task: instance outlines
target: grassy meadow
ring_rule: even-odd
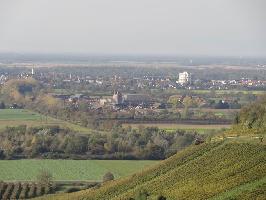
[[[42,116],[40,114],[32,112],[27,110],[21,109],[0,109],[0,119],[1,121],[6,120],[6,121],[13,120],[24,120],[22,121],[32,120],[36,121],[37,120],[41,120]]]
[[[73,130],[74,131],[79,132],[84,134],[89,133],[91,133],[91,129],[74,124],[61,120],[46,116],[40,114],[29,110],[23,109],[0,109],[0,130],[3,130],[5,127],[10,126],[14,126],[25,125],[31,127],[38,126],[57,125],[63,127],[67,127]]]
[[[27,159],[25,160],[0,160],[0,180],[7,181],[27,181],[36,180],[36,177],[40,170],[44,169],[47,170],[53,174],[55,180],[60,181],[101,181],[104,174],[109,171],[113,173],[116,178],[123,177],[134,173],[144,168],[153,165],[159,161],[148,161],[114,160],[47,160]]]
[[[218,124],[220,125],[214,124],[192,124],[180,124],[162,123],[142,123],[140,124],[127,123],[123,124],[123,127],[127,127],[130,126],[134,129],[136,129],[140,127],[140,126],[145,127],[157,127],[160,129],[162,129],[168,131],[174,131],[179,129],[183,130],[192,131],[196,131],[199,133],[203,134],[207,132],[214,131],[218,131],[218,130],[230,128],[231,125],[223,124]]]
[[[193,111],[195,116],[202,116],[200,115],[208,113],[213,115],[219,119],[219,118],[223,119],[230,120],[234,119],[235,115],[241,110],[239,109],[220,109],[204,108],[192,108],[191,110]],[[180,109],[180,112],[183,112],[183,109]]]

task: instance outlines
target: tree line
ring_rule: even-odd
[[[265,95],[263,96],[262,96],[256,101],[242,108],[241,110],[235,118],[234,123],[233,130],[232,128],[231,133],[246,134],[256,134],[265,135],[266,131],[266,95]]]
[[[130,127],[126,128],[119,127],[114,127],[110,133],[93,133],[89,135],[82,135],[75,133],[69,129],[64,129],[57,126],[33,127],[27,127],[23,125],[16,127],[8,127],[4,130],[0,132],[0,159],[40,158],[49,158],[54,159],[58,158],[71,159],[155,159],[153,160],[163,159],[172,155],[181,149],[193,143],[198,136],[197,133],[191,132],[187,132],[183,130],[178,130],[175,132],[168,132],[153,127],[147,128],[141,127],[134,129]]]

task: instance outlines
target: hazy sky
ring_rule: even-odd
[[[0,0],[0,52],[27,52],[50,53],[62,53],[127,54],[167,54],[190,55],[211,55],[266,56],[266,0]]]

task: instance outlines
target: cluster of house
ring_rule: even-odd
[[[222,89],[226,89],[230,87],[244,86],[247,87],[262,87],[266,86],[266,81],[264,80],[260,80],[244,79],[245,78],[238,80],[211,80],[211,83],[212,85]]]
[[[103,97],[93,96],[93,97],[82,94],[67,95],[65,94],[49,94],[52,96],[59,99],[64,101],[65,103],[73,105],[78,105],[81,101],[85,102],[88,106],[88,108],[95,109],[97,109],[104,106],[111,106],[114,108],[119,108],[134,107],[143,108],[151,106],[154,103],[152,99],[149,95],[143,94],[127,94],[123,95],[120,91],[115,91],[113,95],[114,96]]]
[[[65,83],[82,84],[91,85],[91,87],[105,88],[108,86],[114,86],[119,90],[133,90],[147,88],[153,89],[157,88],[162,89],[173,88],[196,89],[229,89],[241,87],[256,88],[266,88],[266,80],[258,80],[243,78],[239,80],[207,80],[195,79],[194,76],[190,72],[186,71],[179,73],[177,79],[172,77],[164,76],[154,76],[132,77],[132,78],[116,76],[104,77],[92,77],[88,75],[80,75],[52,72],[54,73],[36,73],[33,67],[31,70],[27,72],[20,73],[16,78],[25,78],[33,77],[38,80],[45,85],[51,86],[55,86],[60,85]],[[0,77],[0,84],[3,84],[9,79],[13,77],[8,74],[2,74]],[[110,100],[106,100],[108,104]],[[105,101],[105,100],[102,100],[102,104]]]
[[[116,106],[117,105],[129,105],[131,106],[148,105],[153,102],[152,101],[150,96],[145,94],[128,94],[122,95],[122,93],[117,91],[118,92],[115,92],[112,98],[112,99]]]
[[[113,96],[100,97],[96,96],[89,96],[82,94],[67,95],[63,94],[51,94],[54,98],[58,98],[62,100],[66,103],[70,105],[74,105],[79,106],[79,102],[84,102],[90,109],[94,110],[99,109],[105,107],[111,107],[114,109],[124,109],[133,107],[137,109],[152,108],[165,108],[170,105],[162,105],[162,103],[155,102],[152,97],[146,94],[123,94],[119,91],[115,91]],[[195,103],[199,106],[208,106],[208,101],[204,98],[199,96],[183,95],[173,95],[168,99],[174,99],[181,104],[183,104],[185,98],[189,98]],[[232,102],[235,100],[226,99],[226,102]]]

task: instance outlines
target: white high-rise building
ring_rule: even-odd
[[[179,73],[179,78],[178,83],[182,85],[189,84],[191,84],[191,74],[185,71],[186,72]]]

